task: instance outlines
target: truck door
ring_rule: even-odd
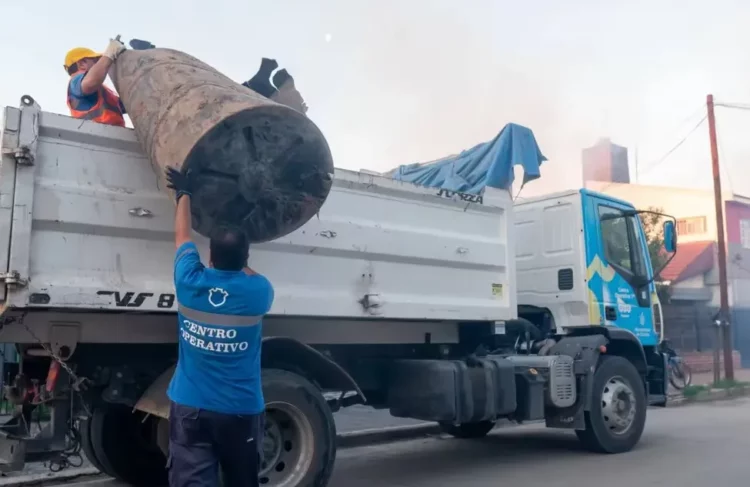
[[[629,330],[645,345],[657,345],[658,336],[654,328],[652,305],[653,284],[650,278],[652,273],[646,240],[639,219],[632,206],[588,193],[584,193],[584,207],[587,260],[591,306],[599,309],[599,324],[615,326]]]

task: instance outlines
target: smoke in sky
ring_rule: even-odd
[[[21,3],[1,2],[0,18],[35,18],[33,32],[20,23],[8,23],[0,33],[0,56],[12,60],[12,75],[0,77],[0,104],[17,105],[20,96],[30,92],[46,110],[66,113],[64,91],[67,78],[60,64],[66,49],[83,44],[102,50],[108,38],[118,33],[189,52],[240,82],[251,77],[262,56],[275,57],[293,75],[310,108],[309,114],[326,134],[339,167],[385,171],[397,165],[440,158],[491,138],[509,121],[531,127],[549,161],[542,169],[542,178],[524,190],[524,195],[580,186],[581,182],[580,151],[603,136],[629,148],[632,165],[637,146],[641,180],[651,183],[703,186],[710,177],[706,130],[702,127],[665,161],[659,159],[699,121],[706,94],[713,93],[720,100],[750,103],[750,29],[750,1],[716,0],[707,12],[705,2],[694,0],[633,0],[625,2],[535,0],[528,2],[501,0],[415,0],[411,1],[287,0],[263,3],[215,0],[209,4],[198,0],[130,1],[113,28],[111,16],[92,0],[78,0],[77,9],[86,12],[87,29],[68,29],[81,18],[64,3],[47,0],[31,0]],[[722,158],[736,190],[750,194],[748,169],[750,112],[729,112],[725,109],[718,112]]]

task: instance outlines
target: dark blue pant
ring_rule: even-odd
[[[173,402],[170,408],[170,437],[168,467],[170,487],[218,486],[219,466],[223,476],[223,486],[228,487],[258,487],[259,459],[260,443],[263,439],[262,415],[235,415],[218,413],[180,405]]]

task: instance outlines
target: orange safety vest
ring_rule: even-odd
[[[95,105],[88,110],[84,111],[78,110],[73,107],[71,103],[71,98],[68,90],[67,102],[72,117],[85,120],[91,120],[100,123],[111,125],[125,127],[125,121],[121,110],[119,97],[110,89],[102,85],[97,92],[97,101]],[[80,75],[79,71],[74,75]]]

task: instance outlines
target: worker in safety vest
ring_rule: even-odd
[[[66,54],[64,67],[70,76],[67,91],[67,103],[72,116],[79,119],[90,120],[105,124],[125,127],[124,117],[125,109],[117,95],[103,84],[110,68],[118,55],[127,48],[118,40],[111,40],[104,52],[100,54],[88,48],[79,47],[72,49]]]

